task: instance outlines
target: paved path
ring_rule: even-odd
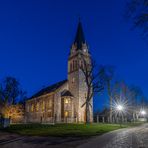
[[[144,125],[137,127],[125,129],[122,129],[108,133],[103,135],[88,139],[77,138],[67,137],[69,138],[51,137],[35,137],[31,136],[31,137],[26,136],[22,136],[15,134],[6,133],[0,132],[0,148],[148,148],[148,124],[144,124]]]
[[[0,148],[75,148],[79,145],[85,143],[87,139],[82,138],[78,137],[74,138],[75,137],[65,137],[67,138],[59,137],[48,137],[30,136],[23,136],[16,134],[9,133],[3,132],[0,131]]]
[[[144,125],[137,127],[132,128],[124,129],[119,130],[108,133],[101,136],[97,136],[97,137],[90,140],[86,143],[79,146],[76,148],[148,148],[148,124],[144,124]]]

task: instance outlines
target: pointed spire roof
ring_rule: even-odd
[[[85,43],[85,39],[83,30],[82,25],[80,19],[79,21],[76,34],[75,38],[74,43],[75,44],[77,45],[77,49],[81,49],[82,45],[82,42],[84,44]]]

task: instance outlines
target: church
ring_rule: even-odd
[[[85,39],[84,32],[83,33],[82,23],[79,21],[75,38],[70,50],[70,52],[67,63],[67,79],[54,84],[45,88],[44,88],[35,94],[29,99],[26,101],[25,110],[25,119],[27,123],[80,123],[84,123],[86,120],[86,108],[85,104],[83,107],[83,105],[86,101],[87,90],[87,86],[85,81],[85,77],[80,67],[84,65],[83,60],[84,58],[90,65],[91,56],[89,52],[88,45]],[[92,97],[90,111],[91,121],[93,121],[93,99]]]

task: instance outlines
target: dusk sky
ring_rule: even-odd
[[[144,40],[142,39],[138,30],[131,30],[131,25],[126,22],[123,16],[125,9],[125,0],[12,0],[1,0],[0,3],[0,79],[2,79],[6,76],[12,76],[17,78],[22,85],[22,88],[27,91],[29,97],[44,87],[67,78],[67,60],[71,44],[73,43],[77,27],[79,15],[81,19],[86,40],[89,45],[91,54],[99,65],[100,64],[114,65],[116,68],[116,77],[120,80],[124,80],[128,84],[134,84],[140,86],[147,97],[148,95],[148,89],[147,85],[148,81],[148,65],[147,61],[148,57],[148,46]],[[107,102],[107,98],[99,95],[95,100],[95,110],[102,107]]]

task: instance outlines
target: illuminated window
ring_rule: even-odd
[[[72,116],[71,111],[67,110],[65,110],[64,115],[65,118],[69,117],[68,118]]]
[[[67,107],[71,105],[71,99],[70,98],[66,98],[64,99],[65,107]]]
[[[65,99],[65,104],[68,104],[69,102],[69,101],[66,97]]]
[[[34,109],[34,104],[32,104],[31,106],[31,110],[33,113]]]
[[[43,101],[42,104],[42,111],[46,110],[45,109],[45,101]]]
[[[50,99],[49,98],[48,103],[49,108],[52,108],[52,99]]]
[[[64,116],[67,117],[68,117],[69,113],[68,111],[65,111]]]
[[[39,103],[37,103],[36,106],[36,111],[39,111]]]

